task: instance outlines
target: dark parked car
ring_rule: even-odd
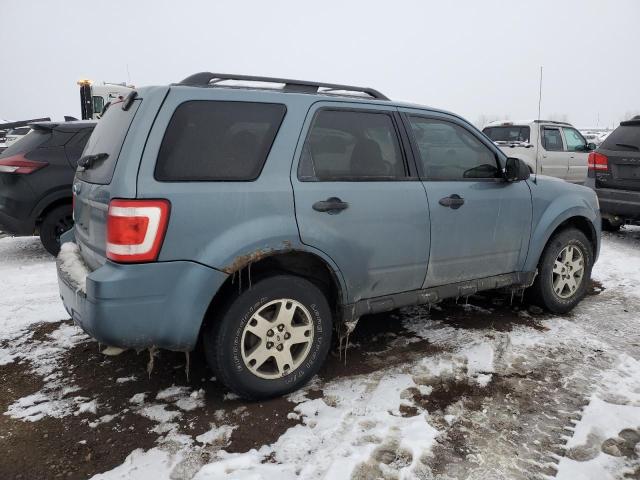
[[[625,223],[640,223],[640,115],[630,120],[621,122],[620,126],[609,135],[596,151],[590,154],[588,165],[588,177],[585,185],[589,186],[595,190],[598,196],[603,223],[603,230],[616,231]]]
[[[72,184],[77,162],[95,125],[94,121],[76,121],[63,123],[45,122],[32,124],[33,131],[9,147],[0,154],[0,231],[15,235],[28,235],[39,234],[43,245],[47,251],[56,255],[60,247],[60,235],[72,227]]]

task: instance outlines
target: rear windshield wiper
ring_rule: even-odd
[[[640,149],[638,146],[628,144],[620,143],[616,143],[616,147],[617,146],[628,148],[634,150],[639,151]]]
[[[106,160],[110,155],[106,153],[96,153],[98,154],[86,155],[80,158],[77,163],[79,167],[84,169],[88,169],[93,167],[95,163]]]

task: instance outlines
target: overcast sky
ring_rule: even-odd
[[[130,82],[137,86],[172,83],[201,70],[307,79],[375,87],[391,98],[443,108],[461,114],[475,123],[481,118],[537,118],[539,67],[544,65],[542,117],[566,118],[579,127],[612,126],[631,113],[640,113],[640,0],[431,1],[266,1],[124,1],[0,0],[0,44],[2,48],[0,76],[0,117],[14,120],[44,116],[80,115],[77,79],[89,78],[95,81]]]

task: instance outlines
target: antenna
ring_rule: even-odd
[[[540,153],[540,139],[542,131],[542,128],[540,124],[541,116],[541,110],[542,88],[542,82],[543,66],[540,66],[539,92],[538,115],[538,125],[537,144],[535,160],[535,175],[534,182],[537,182],[538,168],[538,160]]]

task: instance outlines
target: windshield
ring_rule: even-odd
[[[493,142],[530,142],[530,128],[527,126],[498,126],[496,127],[486,127],[483,131]]]

